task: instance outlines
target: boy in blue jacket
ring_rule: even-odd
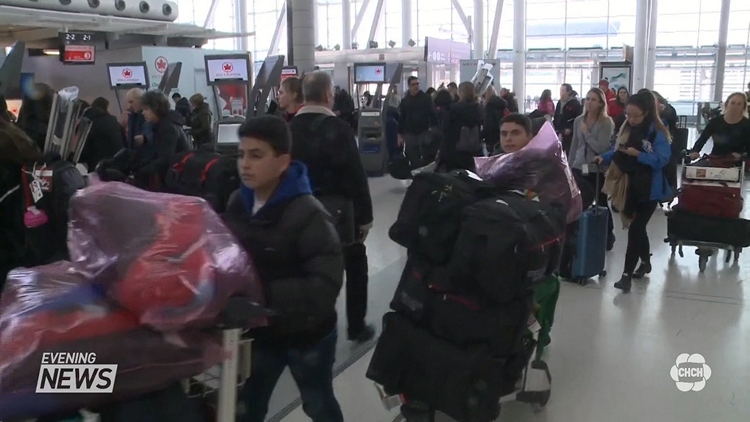
[[[341,245],[330,216],[322,205],[312,194],[305,165],[291,159],[291,136],[285,122],[273,115],[249,119],[239,128],[238,165],[242,186],[230,199],[224,220],[252,257],[264,286],[268,305],[278,316],[272,318],[269,326],[254,332],[252,372],[244,387],[240,399],[245,408],[244,416],[237,420],[252,422],[264,422],[271,396],[281,373],[288,367],[300,391],[305,413],[313,422],[343,422],[342,412],[333,392],[333,369],[337,339],[337,323],[336,302],[343,282],[344,264]]]
[[[614,286],[626,293],[630,291],[632,278],[642,278],[651,272],[650,249],[647,226],[658,204],[670,196],[672,190],[667,181],[663,169],[669,162],[671,154],[670,137],[668,130],[660,120],[654,97],[645,93],[639,93],[630,97],[625,110],[626,122],[613,149],[596,158],[599,163],[612,166],[606,176],[604,191],[611,196],[615,205],[621,210],[623,220],[629,223],[627,248],[622,278]],[[641,264],[636,270],[639,260]]]

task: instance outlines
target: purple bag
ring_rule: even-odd
[[[569,165],[561,144],[551,124],[546,122],[535,137],[523,148],[517,152],[487,157],[475,157],[476,173],[486,181],[505,188],[528,190],[538,195],[541,201],[552,203],[556,202],[567,208],[567,223],[577,221],[582,212],[581,194]]]

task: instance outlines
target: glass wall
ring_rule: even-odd
[[[608,0],[527,0],[526,23],[528,58],[525,90],[531,100],[545,89],[551,89],[556,97],[559,84],[568,82],[581,94],[598,81],[598,63],[623,60],[623,46],[635,44],[636,1]],[[657,25],[657,56],[655,74],[655,89],[674,102],[708,101],[713,98],[721,0],[659,0]],[[412,38],[418,45],[423,45],[425,37],[434,37],[465,42],[469,40],[469,31],[451,0],[411,0],[413,21]],[[744,91],[750,80],[748,65],[750,38],[750,1],[732,0],[729,27],[727,61],[723,97],[734,91]],[[283,0],[246,0],[248,4],[250,30],[257,34],[249,40],[255,60],[261,61],[266,57]],[[318,27],[316,44],[325,49],[337,49],[343,45],[341,0],[315,0]],[[381,48],[402,47],[401,0],[385,0],[379,25],[374,38]],[[502,61],[501,84],[512,88],[512,53],[514,0],[504,0],[497,55]],[[181,21],[193,21],[200,23],[209,1],[181,0]],[[377,1],[372,0],[353,39],[361,49],[366,47],[375,12]],[[489,46],[497,1],[485,0],[483,14],[485,25],[485,47]],[[219,0],[228,10],[220,15],[223,26],[232,25],[232,0]],[[464,14],[471,20],[474,14],[474,0],[457,0]],[[353,26],[365,0],[351,0],[351,21]],[[278,53],[286,51],[286,31],[283,31]],[[217,20],[216,30],[230,30],[220,26]]]

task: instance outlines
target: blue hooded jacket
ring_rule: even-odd
[[[261,217],[264,215],[264,211],[272,206],[295,198],[304,195],[311,195],[312,191],[308,177],[307,168],[302,162],[296,161],[292,161],[289,167],[284,174],[277,188],[268,200],[252,218]],[[247,211],[251,213],[253,209],[255,200],[255,193],[253,189],[247,187],[243,184],[240,188],[240,195]]]
[[[659,202],[667,199],[671,196],[673,187],[670,187],[665,176],[663,169],[669,162],[671,155],[671,146],[663,132],[655,129],[655,125],[653,123],[649,130],[647,139],[644,139],[644,150],[640,152],[637,158],[638,163],[648,166],[652,168],[652,175],[650,200]],[[612,158],[618,147],[617,142],[613,149],[601,155],[604,164],[607,165],[611,164]],[[649,146],[650,142],[647,142],[653,137],[653,144]]]

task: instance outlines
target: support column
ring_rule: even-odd
[[[512,89],[515,93],[521,107],[525,102],[525,84],[526,62],[526,0],[514,0],[514,24],[513,47],[514,52]],[[524,112],[525,110],[522,109],[518,111]]]
[[[649,29],[648,43],[647,62],[645,73],[645,87],[651,90],[654,90],[655,80],[656,50],[657,22],[658,0],[650,0]]]
[[[409,42],[412,38],[412,30],[413,26],[412,13],[412,0],[402,0],[402,38],[401,47],[404,48],[409,47]]]
[[[374,19],[372,23],[368,37],[367,42],[369,44],[370,41],[375,41],[376,34],[379,26],[382,20],[382,17],[384,9],[384,4],[385,0],[378,0],[375,11]],[[369,48],[369,45],[367,45],[364,47]],[[381,47],[385,49],[385,46]]]
[[[637,0],[636,7],[636,17],[635,40],[633,66],[633,93],[645,87],[645,76],[647,56],[648,38],[647,40],[648,28],[649,8],[648,0]]]
[[[488,59],[496,59],[498,47],[500,26],[502,15],[504,0],[497,0],[497,3],[493,23],[491,34],[488,47]]]
[[[727,45],[730,5],[731,0],[722,0],[721,5],[718,46],[717,63],[714,76],[715,78],[713,101],[723,101],[723,95],[725,76],[726,65]]]
[[[237,44],[238,50],[245,52],[249,51],[249,41],[247,36],[248,30],[248,23],[247,0],[235,0],[235,22],[236,32],[240,34]]]
[[[474,54],[474,59],[483,59],[485,51],[484,50],[484,12],[483,8],[484,4],[483,0],[474,0],[473,32]]]
[[[351,4],[351,0],[342,0],[342,35],[343,39],[342,44],[342,50],[351,50],[352,44],[352,37]]]
[[[315,65],[315,34],[316,30],[313,2],[309,1],[287,0],[288,54],[288,64],[297,66],[301,72],[306,72],[312,70]]]

